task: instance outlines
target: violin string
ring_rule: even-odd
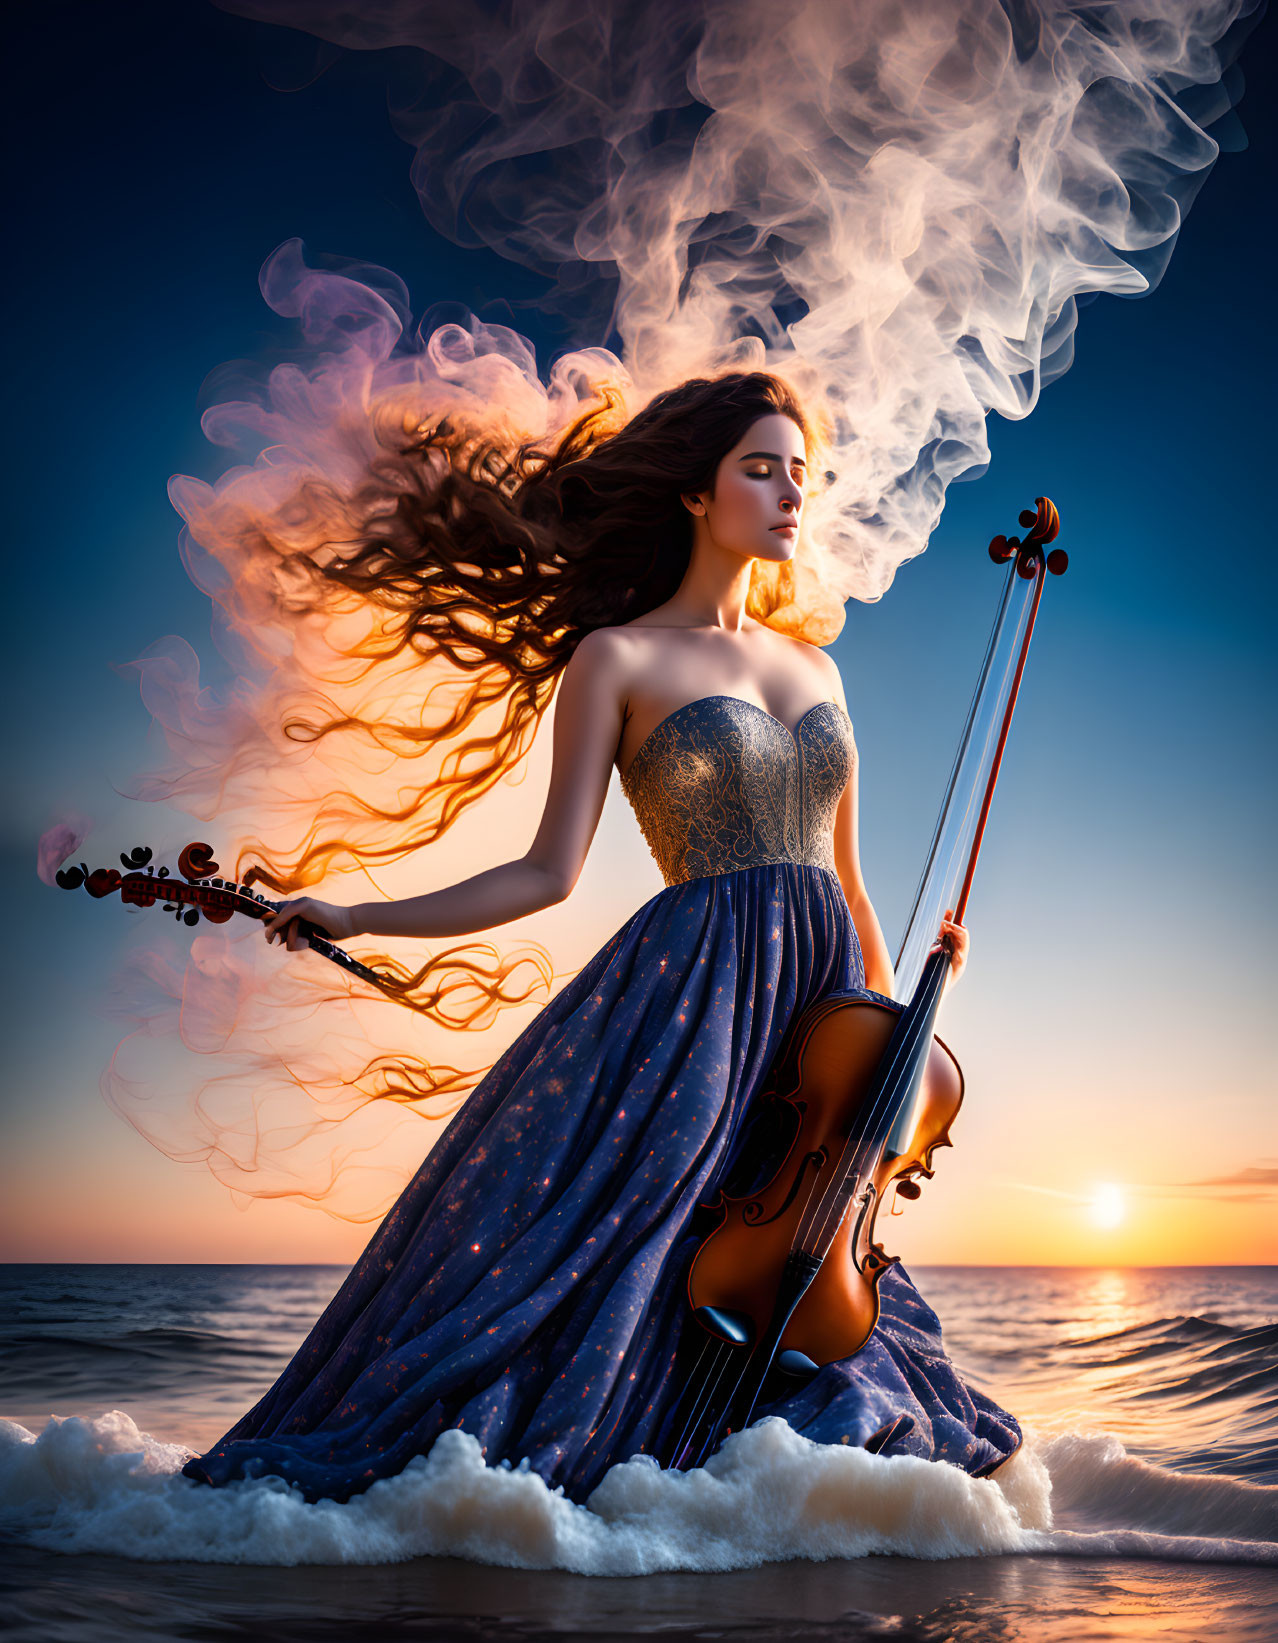
[[[823,1196],[820,1210],[824,1216],[811,1253],[823,1256],[833,1242],[847,1208],[843,1189],[848,1178],[855,1173],[858,1180],[865,1174],[861,1163],[868,1153],[872,1167],[877,1164],[888,1127],[883,1121],[893,1116],[891,1082],[896,1076],[901,1062],[913,1053],[923,1036],[931,1031],[931,1006],[944,981],[945,969],[940,966],[913,1019],[909,1024],[886,1076],[881,1083],[879,1095],[865,1125],[866,1143],[855,1149],[851,1164],[837,1175]]]
[[[814,1180],[794,1237],[792,1248],[808,1249],[810,1236],[822,1211],[832,1185],[835,1186],[851,1172],[852,1166],[845,1166],[844,1161],[850,1151],[856,1152],[849,1138],[836,1160],[832,1180],[820,1195],[815,1191],[819,1184],[819,1174]]]
[[[802,1218],[795,1240],[795,1244],[816,1255],[817,1251],[808,1241],[819,1225],[818,1241],[824,1236],[827,1222],[832,1211],[832,1200],[838,1196],[849,1177],[855,1173],[864,1147],[852,1145],[850,1141],[841,1154],[832,1177],[819,1199]],[[890,1099],[890,1086],[907,1045],[909,1036],[908,1031],[898,1043],[892,1059],[881,1080],[879,1094],[866,1119],[863,1127],[873,1141],[873,1126],[879,1121],[881,1104]]]
[[[738,1354],[728,1343],[720,1341],[717,1345],[715,1360],[707,1371],[706,1380],[693,1412],[683,1452],[690,1448],[695,1438],[696,1428],[707,1415],[726,1373],[731,1369],[734,1359],[740,1359],[741,1370],[729,1393],[718,1404],[718,1413],[713,1419],[695,1464],[700,1464],[704,1459],[732,1405],[754,1353],[753,1346]]]
[[[920,913],[956,789],[956,780],[972,739],[982,695],[986,689],[993,659],[998,651],[1002,629],[1006,620],[1014,583],[1018,580],[1014,562],[1009,565],[1001,597],[987,643],[986,653],[969,708],[968,715],[946,786],[944,799],[929,847],[896,962],[898,975],[915,921]]]
[[[961,888],[964,866],[955,867],[955,857],[961,858],[966,850],[970,862],[976,824],[973,813],[979,813],[985,792],[978,774],[991,756],[991,743],[996,742],[1005,714],[1005,701],[1019,660],[1026,618],[1031,609],[1029,596],[1037,584],[1036,579],[1026,582],[1015,574],[1015,562],[1010,568],[1019,586],[1027,594],[1013,614],[1010,642],[1005,651],[1001,674],[991,700],[991,708],[977,762],[978,779],[970,785],[959,823],[953,836],[942,885],[948,887],[940,900],[941,907]]]
[[[866,1127],[870,1132],[869,1144],[845,1146],[832,1177],[818,1199],[810,1205],[796,1233],[795,1245],[814,1255],[822,1256],[837,1232],[837,1225],[829,1232],[829,1221],[837,1209],[840,1223],[847,1206],[844,1200],[844,1189],[848,1181],[854,1177],[859,1180],[864,1172],[860,1167],[863,1156],[873,1147],[873,1131],[869,1128],[876,1123],[879,1116],[877,1106],[867,1115]],[[886,1074],[880,1099],[887,1095],[887,1084],[895,1072],[899,1053]],[[903,1039],[900,1048],[904,1049],[907,1040]]]
[[[686,1383],[684,1393],[684,1406],[689,1412],[673,1446],[671,1466],[677,1468],[679,1458],[686,1443],[689,1429],[702,1394],[694,1391],[705,1358],[713,1343],[714,1338],[708,1332],[703,1330],[703,1338],[700,1352]],[[690,1393],[693,1394],[690,1407],[687,1401]]]
[[[944,906],[958,881],[953,865],[955,857],[963,852],[973,810],[978,804],[979,780],[969,785],[967,797],[954,827],[943,867],[935,871],[944,828],[954,799],[955,781],[980,729],[977,716],[984,697],[994,705],[975,761],[978,775],[988,753],[990,741],[999,718],[998,705],[1005,697],[1009,675],[1014,670],[1027,606],[1024,599],[1014,612],[1011,605],[1011,594],[1027,585],[1010,562],[1001,602],[992,628],[985,658],[969,710],[969,715],[947,786],[944,800],[897,958],[898,979],[918,919],[924,916],[924,899],[931,879],[941,888],[940,906]],[[1002,668],[992,695],[987,690],[996,653],[1003,655]],[[1011,644],[1005,644],[1003,634],[1010,617]]]
[[[682,1470],[692,1451],[698,1430],[711,1408],[713,1398],[727,1362],[725,1355],[728,1349],[720,1343],[721,1349],[716,1355],[713,1377],[708,1378],[696,1403],[690,1420],[681,1436],[681,1444],[675,1466]]]
[[[867,1149],[879,1154],[895,1115],[891,1107],[892,1095],[889,1081],[896,1076],[898,1066],[903,1057],[912,1056],[920,1040],[932,1033],[934,1021],[933,1006],[944,985],[947,968],[939,965],[927,991],[917,1002],[918,1007],[902,1038],[900,1047],[886,1078],[882,1082],[879,1095],[865,1127],[868,1134]]]
[[[755,1343],[741,1357],[740,1368],[730,1390],[720,1403],[719,1412],[707,1435],[697,1462],[701,1466],[713,1451],[714,1444],[737,1403],[743,1386],[760,1353],[763,1343]],[[759,1377],[759,1384],[751,1401],[749,1410],[741,1423],[741,1430],[745,1427],[757,1401],[780,1339],[779,1334],[772,1343],[767,1362],[763,1364]]]
[[[700,1466],[712,1450],[713,1444],[725,1419],[730,1412],[746,1369],[753,1354],[753,1349],[743,1354],[746,1361],[731,1390],[717,1405],[718,1412],[713,1418],[694,1465]],[[722,1354],[719,1368],[707,1390],[706,1405],[708,1408],[717,1391],[726,1370],[730,1367],[733,1354],[728,1350]],[[698,1419],[704,1415],[704,1409]]]
[[[749,1403],[742,1416],[740,1429],[744,1430],[750,1422],[766,1381],[785,1329],[784,1323],[772,1339],[767,1358],[757,1373],[757,1383]],[[720,1418],[719,1425],[729,1416],[740,1395],[741,1388],[761,1351],[757,1347],[752,1349],[738,1377]],[[774,1335],[770,1327],[769,1336]]]
[[[814,1219],[824,1201],[824,1195],[818,1193],[820,1177],[819,1171],[813,1178],[809,1188],[807,1199],[792,1243],[792,1249],[799,1248],[806,1249],[808,1237],[814,1224]],[[851,1144],[850,1140],[844,1148],[835,1164],[835,1175],[836,1179]]]
[[[843,1188],[854,1174],[859,1178],[864,1172],[859,1166],[867,1151],[876,1157],[886,1136],[882,1120],[891,1112],[892,1083],[904,1058],[913,1052],[925,1031],[930,1031],[930,1007],[944,981],[945,969],[939,966],[935,977],[920,1003],[920,1007],[903,1035],[880,1085],[879,1093],[864,1125],[867,1142],[862,1146],[845,1149],[844,1158],[850,1150],[853,1156],[848,1166],[837,1169],[810,1218],[805,1214],[795,1239],[811,1254],[822,1257],[832,1244],[848,1207]]]

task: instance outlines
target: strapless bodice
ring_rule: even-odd
[[[620,781],[667,886],[750,867],[788,863],[834,869],[833,828],[837,805],[853,767],[855,747],[851,723],[843,707],[832,701],[819,702],[805,713],[793,733],[768,711],[738,696],[712,695],[685,704],[666,717],[645,740]]]

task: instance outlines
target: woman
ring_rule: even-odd
[[[343,1499],[400,1470],[449,1426],[475,1434],[489,1463],[526,1461],[552,1485],[583,1501],[610,1466],[636,1453],[665,1454],[679,1401],[694,1213],[736,1169],[750,1167],[750,1107],[795,1015],[831,989],[892,993],[892,965],[858,862],[856,752],[839,672],[824,651],[747,612],[760,579],[792,559],[804,502],[811,430],[790,390],[765,373],[737,373],[672,389],[609,437],[576,426],[549,460],[499,469],[475,453],[433,480],[431,525],[416,532],[425,562],[438,563],[445,521],[455,554],[477,562],[483,540],[500,545],[489,565],[494,605],[533,607],[526,588],[554,542],[560,618],[572,584],[577,621],[543,627],[569,636],[555,710],[552,769],[545,812],[528,853],[449,888],[396,902],[340,907],[303,896],[282,905],[265,938],[300,950],[299,916],[344,939],[361,933],[442,937],[485,929],[565,899],[581,871],[615,765],[666,883],[556,996],[485,1076],[429,1155],[276,1385],[186,1475],[212,1484],[270,1472],[296,1483],[310,1499]],[[942,1352],[938,1322],[903,1272],[892,1267],[882,1280],[882,1320],[864,1349],[791,1392],[766,1389],[757,1414],[782,1416],[806,1437],[949,1460],[973,1473],[989,1473],[1020,1444],[1017,1423],[961,1380]],[[967,961],[967,933],[947,918],[955,980]],[[523,559],[524,583],[507,575],[521,531],[541,555]]]

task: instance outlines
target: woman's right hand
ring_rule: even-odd
[[[278,910],[265,924],[265,934],[268,944],[278,941],[284,943],[289,951],[300,951],[308,948],[308,943],[296,920],[303,919],[319,927],[321,931],[335,941],[348,939],[358,933],[353,908],[328,903],[309,897],[302,897],[281,904]]]

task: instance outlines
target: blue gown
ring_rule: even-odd
[[[764,710],[735,696],[712,695],[684,705],[654,729],[621,782],[666,881],[521,1033],[473,1091],[406,1188],[276,1384],[185,1475],[215,1485],[269,1473],[295,1483],[309,1500],[344,1500],[402,1469],[450,1426],[476,1435],[489,1464],[524,1461],[573,1500],[584,1501],[609,1467],[639,1452],[662,1454],[676,1418],[689,1325],[685,1275],[717,1186],[751,1168],[752,1105],[794,1016],[827,991],[864,989],[863,957],[833,861],[833,814],[856,757],[851,724],[839,704],[819,702],[792,732]],[[881,1279],[881,1322],[860,1352],[761,1400],[756,1415],[780,1415],[812,1441],[861,1445],[892,1428],[886,1451],[946,1460],[974,1474],[993,1471],[1022,1441],[1017,1421],[961,1378],[943,1351],[939,1322],[899,1265]]]

